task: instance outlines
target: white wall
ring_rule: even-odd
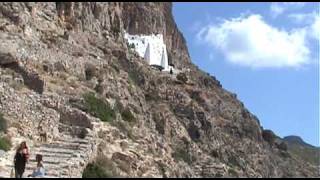
[[[125,37],[130,45],[134,43],[135,49],[134,47],[135,51],[139,54],[139,56],[144,58],[149,64],[150,65],[157,65],[161,66],[165,69],[163,70],[169,71],[167,51],[166,46],[163,40],[163,35],[161,34],[153,35],[155,34],[149,35],[131,35],[127,33],[125,33]]]

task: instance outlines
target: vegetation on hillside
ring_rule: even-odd
[[[10,150],[11,146],[12,146],[11,143],[10,139],[6,137],[0,137],[0,150],[2,150],[6,151]]]
[[[110,107],[109,103],[102,99],[97,98],[94,93],[87,93],[83,95],[83,97],[85,101],[85,105],[88,112],[89,113],[94,116],[100,119],[101,121],[110,122],[114,119],[115,119],[115,111]]]
[[[307,146],[303,146],[299,144],[294,143],[290,143],[289,145],[288,143],[288,151],[292,154],[299,157],[304,160],[314,165],[320,166],[320,148]]]
[[[82,175],[83,178],[110,178],[117,177],[119,176],[114,165],[113,165],[112,161],[107,158],[103,156],[99,156],[97,159],[97,161],[92,163],[88,164],[84,171]]]

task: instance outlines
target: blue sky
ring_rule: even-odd
[[[204,3],[178,2],[173,4],[173,12],[176,23],[186,39],[188,48],[193,62],[203,70],[215,76],[222,84],[224,88],[237,94],[239,98],[252,113],[256,115],[265,129],[271,129],[281,137],[289,135],[297,135],[301,137],[308,143],[319,146],[319,36],[320,23],[319,8],[319,3],[272,3],[268,2],[262,3],[226,3],[210,2]]]

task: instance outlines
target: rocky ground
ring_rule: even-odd
[[[177,28],[171,13],[171,3],[43,3],[11,3],[0,2],[0,110],[9,127],[0,135],[10,138],[13,145],[9,151],[0,153],[0,176],[9,177],[15,145],[23,140],[27,141],[33,154],[39,152],[44,154],[44,162],[49,172],[47,176],[64,177],[81,177],[83,171],[89,163],[93,163],[103,159],[106,165],[104,169],[112,176],[131,177],[314,177],[319,176],[317,167],[290,154],[271,132],[264,130],[256,117],[247,110],[234,94],[225,90],[215,78],[200,70],[191,63],[184,38]],[[157,71],[148,66],[135,52],[128,48],[123,36],[124,30],[132,34],[139,33],[163,33],[172,63],[183,72],[175,76]],[[40,140],[44,130],[47,136],[46,142]],[[32,169],[33,157],[28,168]]]

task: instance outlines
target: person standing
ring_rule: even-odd
[[[20,144],[20,145],[17,149],[14,159],[15,175],[16,178],[22,178],[23,174],[25,170],[26,164],[29,158],[29,150],[25,141]]]

